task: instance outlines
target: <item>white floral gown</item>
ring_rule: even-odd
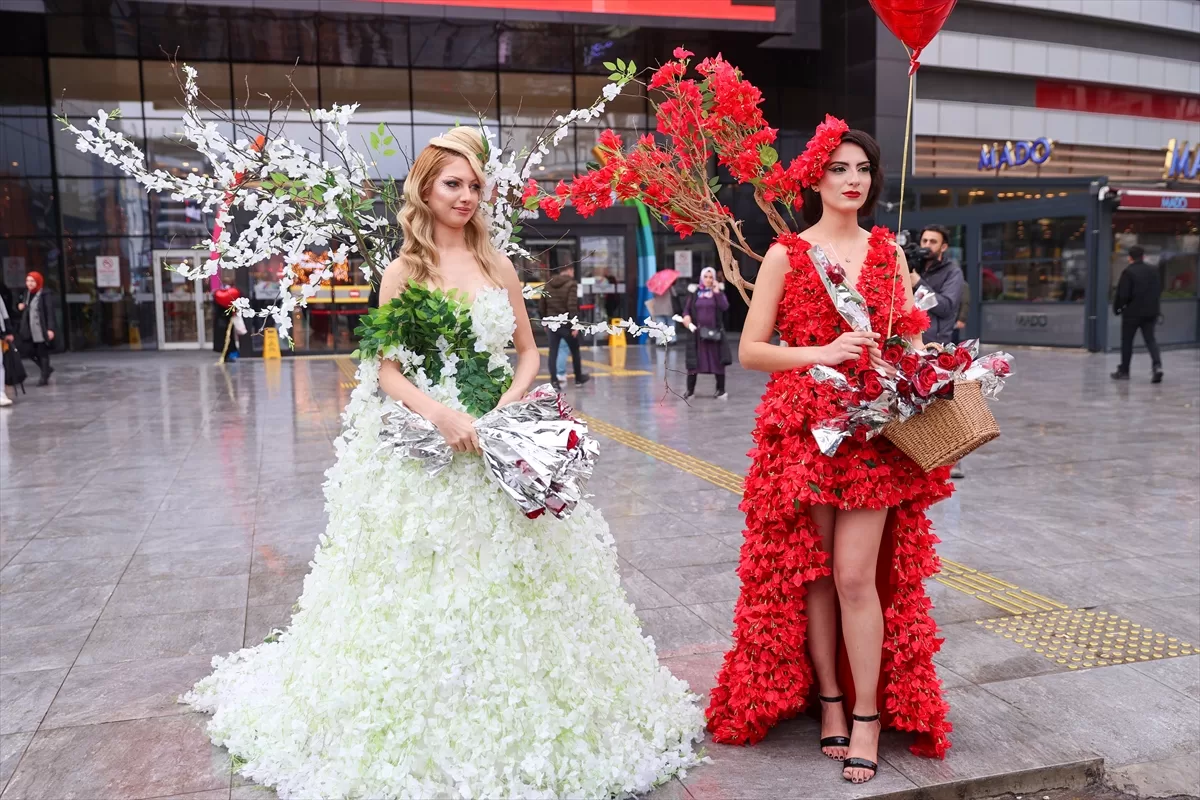
[[[363,361],[324,489],[329,520],[289,628],[273,640],[214,660],[215,670],[181,700],[212,715],[209,735],[233,754],[244,776],[275,788],[282,798],[594,798],[643,792],[695,764],[704,718],[687,686],[660,664],[619,584],[613,540],[600,513],[583,501],[568,520],[528,519],[487,477],[481,458],[461,455],[436,478],[379,448],[381,397],[377,390],[378,359]],[[490,288],[479,292],[469,311],[477,344],[511,372],[505,353],[516,323],[506,293]],[[439,401],[459,408],[452,358],[435,382],[413,363],[404,364],[407,375]]]

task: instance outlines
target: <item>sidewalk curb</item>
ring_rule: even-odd
[[[1055,789],[1078,789],[1101,782],[1104,777],[1104,758],[1090,759],[954,781],[936,785],[872,796],[870,800],[970,800],[1009,795],[1034,794],[1043,791]],[[1039,800],[1036,796],[1029,800]]]

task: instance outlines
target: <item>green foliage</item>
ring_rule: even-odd
[[[405,291],[388,303],[363,316],[355,332],[360,341],[357,358],[377,357],[396,345],[424,358],[423,368],[429,378],[436,381],[444,365],[438,342],[443,337],[450,346],[446,352],[458,356],[456,379],[460,399],[470,414],[478,416],[493,409],[501,396],[511,383],[511,377],[502,369],[489,369],[490,353],[476,352],[469,305],[465,296],[454,290],[448,292],[412,282]]]

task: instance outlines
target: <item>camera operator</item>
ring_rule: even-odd
[[[921,285],[936,295],[937,304],[927,311],[931,325],[924,335],[924,341],[945,345],[953,342],[965,283],[962,271],[957,261],[947,257],[949,231],[941,225],[928,225],[922,231],[915,260],[909,262],[917,266],[909,275],[914,292]]]

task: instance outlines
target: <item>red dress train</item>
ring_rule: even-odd
[[[814,381],[803,369],[772,374],[760,407],[742,509],[748,515],[738,571],[743,586],[735,609],[734,646],[726,655],[706,714],[714,742],[749,745],[762,739],[774,724],[804,711],[816,692],[806,646],[805,598],[809,582],[831,573],[809,510],[812,504],[828,504],[840,509],[891,509],[881,545],[877,580],[885,621],[878,704],[884,726],[918,734],[912,750],[917,755],[942,758],[949,747],[947,710],[932,660],[941,643],[922,581],[938,571],[937,541],[924,511],[951,493],[947,467],[926,473],[884,438],[846,440],[832,458],[821,455],[810,432],[811,423],[833,416],[840,399],[838,389]],[[810,245],[792,233],[778,239],[788,249],[791,268],[778,309],[777,326],[784,341],[793,346],[821,346],[849,330],[837,313],[806,252]],[[890,289],[896,305],[893,332],[907,336],[921,333],[928,324],[925,313],[915,309],[904,312],[905,294],[896,272],[896,249],[891,232],[875,227],[857,286],[871,310],[873,330],[886,333]],[[843,652],[839,659],[839,679],[850,709],[854,692]],[[865,353],[860,361],[840,368],[850,377],[869,364]]]

